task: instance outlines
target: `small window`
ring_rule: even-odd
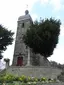
[[[24,35],[25,34],[22,34],[22,38]]]
[[[29,46],[26,46],[26,50],[28,47]]]
[[[22,23],[22,28],[24,28],[24,23]]]

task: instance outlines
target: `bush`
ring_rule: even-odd
[[[21,77],[11,75],[9,74],[10,75],[0,76],[0,83],[4,83],[2,82],[9,83],[13,83],[13,81],[19,81],[25,83],[30,83],[28,82],[36,84],[34,83],[38,82],[47,83],[53,82],[56,82],[56,79],[50,79],[52,78],[47,79],[44,77],[40,78],[32,77],[26,77],[25,75],[19,76]]]

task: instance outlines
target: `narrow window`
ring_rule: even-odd
[[[29,46],[26,46],[26,50],[28,47]]]
[[[24,28],[24,23],[22,23],[22,28]]]

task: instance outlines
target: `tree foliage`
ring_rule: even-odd
[[[23,37],[24,43],[31,48],[33,52],[38,53],[39,53],[45,57],[46,58],[53,54],[54,47],[55,49],[56,47],[57,42],[58,44],[58,39],[60,32],[60,24],[61,26],[60,20],[56,20],[52,18],[48,19],[42,20],[40,22],[36,21],[35,20],[35,24],[34,22],[30,27],[30,29],[28,29],[26,33]]]
[[[2,57],[2,52],[6,50],[8,45],[12,44],[13,39],[13,35],[14,33],[10,31],[9,31],[4,27],[1,25],[0,26],[0,60],[3,56]]]
[[[9,62],[11,60],[8,58],[4,58],[5,63],[6,62]]]

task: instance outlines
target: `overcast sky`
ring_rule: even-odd
[[[59,63],[63,64],[64,62],[64,16],[63,18],[64,14],[64,0],[0,0],[0,24],[1,24],[9,30],[12,30],[16,35],[17,25],[18,17],[22,15],[24,15],[24,13],[27,7],[26,7],[28,4],[28,9],[33,20],[37,20],[35,19],[39,20],[41,16],[42,20],[43,19],[52,17],[56,19],[60,19],[62,24],[61,25],[60,29],[61,29],[59,38],[59,42],[56,48],[53,53],[53,55],[49,58],[47,59],[52,60],[53,60]],[[7,50],[3,53],[4,58],[9,58],[10,60],[10,65],[12,62],[14,50],[14,42],[13,43],[13,44],[9,46],[8,46]],[[14,40],[15,42],[15,34],[14,36]]]

